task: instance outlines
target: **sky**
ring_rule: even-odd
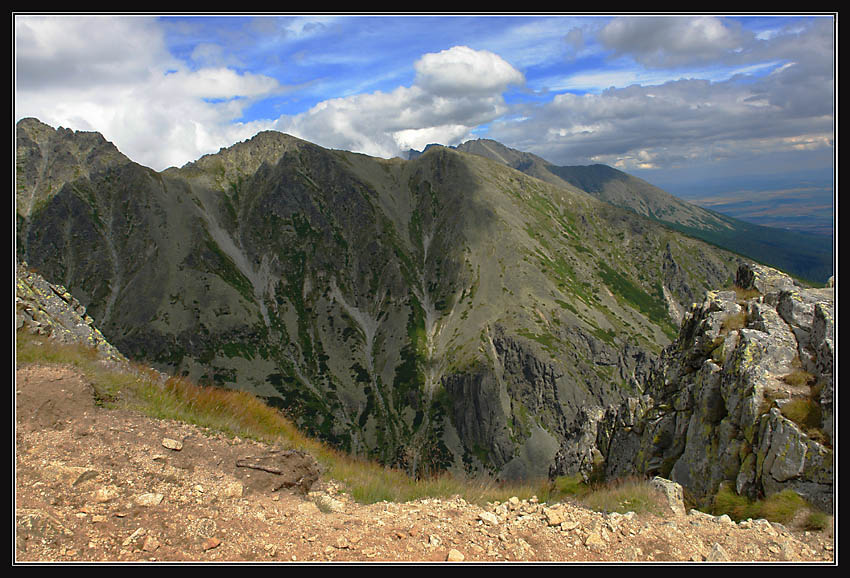
[[[452,146],[475,138],[490,138],[560,165],[607,164],[661,185],[684,186],[712,179],[810,173],[833,175],[835,158],[837,15],[565,15],[164,15],[34,15],[14,14],[14,118],[35,117],[52,126],[100,132],[132,160],[157,170],[184,164],[267,130],[281,131],[323,146],[388,158],[434,143]]]

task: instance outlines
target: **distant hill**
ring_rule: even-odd
[[[685,201],[639,178],[603,164],[584,166],[560,166],[552,164],[537,155],[512,149],[496,141],[480,139],[459,144],[456,149],[492,159],[549,183],[575,190],[584,191],[601,200],[659,221],[677,230],[763,263],[776,267],[802,279],[818,284],[824,283],[833,273],[833,246],[830,238],[748,223]]]

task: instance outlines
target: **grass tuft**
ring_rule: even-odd
[[[743,309],[737,313],[732,314],[721,322],[720,334],[724,334],[745,328],[747,323],[747,312]]]
[[[731,288],[733,289],[736,295],[736,299],[739,304],[741,304],[752,299],[759,297],[761,294],[757,289],[753,288],[746,289],[735,285]]]
[[[810,511],[807,515],[803,527],[804,529],[812,531],[822,531],[828,528],[831,522],[831,519],[829,515],[823,512],[817,511]]]
[[[580,498],[590,493],[591,489],[580,474],[576,474],[571,476],[562,476],[558,477],[553,481],[552,488],[552,495],[562,497]]]
[[[821,409],[819,404],[808,398],[795,398],[782,405],[781,410],[782,414],[800,427],[806,432],[820,428],[822,419]]]
[[[728,514],[735,521],[750,519],[766,519],[772,522],[787,524],[802,510],[809,509],[809,506],[802,497],[792,490],[785,490],[767,497],[761,500],[752,501],[745,497],[738,495],[730,485],[724,484],[720,488],[715,496],[711,514],[716,515]]]
[[[825,445],[830,445],[830,441],[822,429],[822,411],[819,403],[810,398],[795,398],[782,405],[781,410],[782,414],[788,419],[793,422],[811,439]]]
[[[782,377],[782,381],[789,385],[797,387],[810,386],[814,383],[815,377],[810,373],[801,369],[795,369],[790,373]]]
[[[656,491],[652,488],[647,480],[637,477],[624,478],[607,482],[597,481],[585,482],[580,474],[570,476],[562,476],[555,479],[552,484],[551,494],[555,500],[572,499],[591,509],[602,512],[614,512],[625,513],[629,511],[633,511],[638,514],[647,513],[662,515],[665,510],[664,504]]]
[[[785,524],[792,520],[798,511],[807,507],[806,501],[795,492],[791,490],[786,490],[769,496],[759,502],[761,515],[759,517]]]
[[[638,513],[650,513],[663,516],[664,508],[660,494],[650,486],[648,481],[641,478],[625,478],[598,485],[580,499],[582,503],[597,511],[625,513],[631,511]]]

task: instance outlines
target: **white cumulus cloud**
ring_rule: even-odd
[[[501,94],[510,86],[524,83],[524,75],[495,53],[458,46],[424,55],[413,64],[416,76],[411,86],[324,100],[300,114],[245,123],[240,121],[245,110],[254,102],[286,91],[274,77],[235,70],[236,63],[219,45],[202,41],[187,54],[188,62],[171,55],[160,21],[144,17],[38,17],[20,16],[15,18],[16,119],[32,116],[54,126],[99,131],[131,159],[158,170],[181,165],[268,128],[280,130],[330,148],[339,148],[387,158],[435,142],[454,144],[469,136],[474,128],[497,118],[508,110]],[[303,37],[307,27],[298,30]]]
[[[465,46],[456,46],[442,52],[426,54],[415,64],[416,75],[416,84],[431,94],[449,96],[462,96],[500,93],[513,84],[521,84],[525,81],[523,75],[498,55],[484,50],[477,51]]]
[[[238,122],[243,110],[255,99],[265,97],[281,89],[276,79],[257,74],[242,73],[220,66],[191,69],[170,54],[160,27],[155,20],[141,17],[19,17],[15,19],[15,66],[16,78],[15,115],[17,119],[32,116],[52,125],[100,132],[132,160],[159,170],[187,162],[252,135],[266,126],[261,123],[244,124]]]
[[[524,83],[524,76],[507,62],[494,53],[474,50],[463,45],[436,53],[425,54],[415,63],[416,77],[412,86],[398,88],[390,92],[376,92],[323,101],[302,114],[282,117],[276,122],[276,128],[330,148],[339,148],[381,157],[396,156],[411,148],[420,150],[429,143],[456,144],[470,137],[472,129],[480,125],[494,120],[509,111],[501,94],[510,86]]]

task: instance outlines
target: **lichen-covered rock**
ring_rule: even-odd
[[[675,515],[685,515],[684,496],[683,487],[678,483],[656,476],[650,482],[650,487],[657,492],[663,497],[665,503],[671,512]]]
[[[662,353],[641,398],[607,412],[597,443],[606,460],[606,475],[616,477],[639,473],[663,476],[681,484],[697,501],[708,502],[722,483],[731,481],[738,493],[755,497],[792,489],[814,505],[827,509],[832,508],[833,472],[831,443],[833,414],[833,293],[828,290],[803,288],[778,271],[758,265],[742,265],[737,272],[737,291],[712,291],[686,315],[677,340]],[[810,416],[819,414],[823,416],[818,427],[813,428]],[[811,415],[801,418],[804,409]]]
[[[793,280],[785,274],[775,269],[754,263],[744,263],[740,265],[736,275],[735,286],[745,289],[754,289],[765,296],[776,294],[785,289],[793,289],[797,286]]]
[[[833,501],[833,451],[812,439],[807,435],[794,423],[782,415],[779,409],[773,408],[761,421],[756,459],[756,475],[760,477],[759,481],[767,494],[776,493],[788,488],[792,489],[811,503],[825,509],[831,509]]]
[[[65,343],[80,343],[96,349],[106,358],[116,361],[126,361],[125,357],[105,339],[82,305],[61,286],[49,283],[40,275],[28,269],[26,263],[18,263],[16,271],[16,328],[48,336]]]
[[[814,374],[821,376],[819,383],[821,387],[819,403],[822,415],[822,422],[821,427],[827,437],[832,440],[834,433],[834,411],[833,407],[834,393],[834,338],[835,334],[834,309],[834,303],[817,303],[814,307],[812,327],[810,332],[809,349],[812,353],[810,365]]]

